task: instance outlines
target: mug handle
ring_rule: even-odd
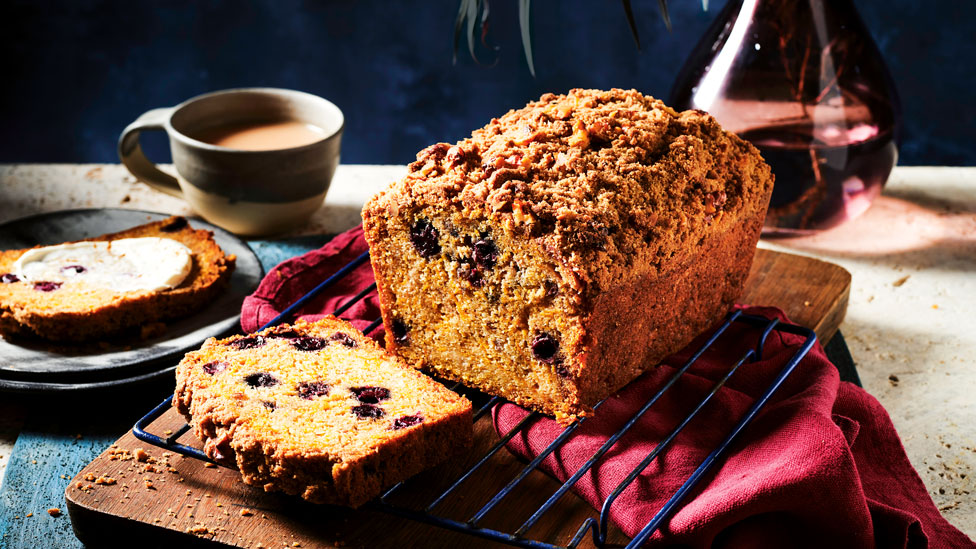
[[[144,113],[122,131],[118,144],[118,153],[121,161],[134,176],[155,189],[174,196],[182,197],[182,193],[176,178],[162,171],[151,161],[146,157],[141,147],[139,139],[142,131],[147,130],[165,130],[165,122],[173,112],[174,107],[153,109]]]

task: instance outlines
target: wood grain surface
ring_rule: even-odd
[[[295,497],[267,493],[242,483],[236,470],[206,467],[202,462],[150,447],[127,432],[116,444],[83,469],[71,482],[65,494],[73,527],[81,541],[96,546],[126,543],[142,546],[187,546],[221,544],[243,547],[497,547],[501,544],[366,509],[355,510],[309,504]],[[837,330],[846,309],[851,277],[843,268],[819,260],[759,249],[741,302],[754,305],[771,305],[783,308],[794,322],[814,329],[822,341],[828,340]],[[502,449],[453,495],[436,508],[436,513],[464,521],[519,472],[524,465]],[[476,446],[466,455],[413,478],[392,498],[392,503],[420,509],[497,441],[488,416],[476,423]],[[478,525],[511,532],[559,486],[544,473],[534,472]],[[571,493],[563,497],[526,536],[559,545],[568,543],[585,518],[598,515],[587,503]],[[185,422],[172,408],[150,427],[150,432],[161,434],[178,429]],[[184,444],[200,446],[191,432],[180,438]],[[610,540],[622,544],[628,540],[618,531],[612,530]],[[588,536],[581,547],[592,546]]]

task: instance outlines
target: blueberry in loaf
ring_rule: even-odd
[[[37,337],[57,342],[72,342],[97,340],[140,327],[158,326],[160,322],[185,316],[203,307],[227,286],[235,264],[235,257],[226,255],[214,240],[211,231],[194,229],[184,217],[174,217],[138,226],[124,231],[60,245],[0,252],[0,335]]]
[[[752,145],[723,130],[709,114],[698,111],[678,112],[634,90],[573,90],[566,95],[549,94],[521,109],[509,112],[455,145],[440,143],[421,151],[406,177],[369,201],[363,209],[364,227],[378,288],[389,349],[413,365],[566,421],[586,414],[599,402],[684,345],[724,315],[740,294],[751,264],[772,188],[773,174]]]
[[[469,446],[473,435],[471,403],[388,353],[346,322],[330,317],[315,322],[280,326],[250,335],[208,340],[200,350],[188,353],[178,366],[174,404],[187,419],[212,459],[239,468],[244,482],[272,491],[282,491],[315,502],[357,507],[380,494],[382,490],[444,460]]]

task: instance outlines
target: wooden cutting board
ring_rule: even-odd
[[[210,545],[214,542],[241,547],[499,547],[497,543],[369,510],[354,510],[309,504],[295,497],[267,493],[243,484],[234,470],[207,467],[201,462],[149,446],[127,433],[74,477],[66,492],[67,506],[76,535],[86,544],[97,546],[124,543],[147,546],[177,546]],[[838,266],[818,260],[759,249],[741,303],[779,306],[797,323],[814,329],[823,342],[836,332],[845,313],[850,287],[850,274]],[[454,497],[437,508],[438,513],[454,517],[468,517],[519,472],[524,465],[502,449]],[[469,456],[414,477],[401,491],[402,499],[394,501],[416,508],[430,501],[434,492],[476,460],[497,440],[487,416],[476,422],[476,444]],[[479,525],[512,532],[559,484],[536,470]],[[571,493],[563,497],[528,534],[530,538],[560,545],[567,544],[585,518],[597,515],[588,504]],[[158,434],[177,430],[185,421],[171,408],[148,429]],[[191,432],[179,439],[185,444],[200,446]],[[626,544],[627,538],[614,529],[609,540]],[[590,545],[589,535],[581,546]]]

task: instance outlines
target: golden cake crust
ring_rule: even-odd
[[[177,367],[174,405],[187,418],[211,459],[239,468],[245,483],[300,496],[313,502],[357,507],[380,494],[382,490],[442,461],[470,445],[473,431],[470,402],[396,359],[344,321],[329,317],[316,322],[279,326],[254,334],[207,341],[200,350],[189,353]]]
[[[593,296],[630,276],[634,269],[655,273],[672,265],[669,259],[710,233],[725,232],[768,199],[773,180],[769,167],[762,160],[757,149],[734,134],[723,131],[712,116],[702,111],[676,112],[661,101],[632,90],[573,90],[566,95],[547,94],[519,110],[512,110],[453,146],[442,142],[420,151],[407,176],[368,202],[363,211],[367,237],[380,237],[384,220],[431,205],[472,218],[484,218],[510,232],[534,239],[553,259],[570,266],[585,294]]]
[[[566,95],[549,94],[521,109],[511,111],[455,145],[436,144],[419,153],[407,176],[365,204],[364,228],[377,281],[389,349],[403,356],[407,362],[568,421],[589,411],[592,406],[683,345],[725,313],[740,293],[750,266],[774,179],[754,146],[723,130],[709,114],[699,111],[678,112],[637,91],[572,90]]]
[[[227,286],[235,265],[235,257],[226,255],[214,240],[212,231],[193,229],[184,217],[174,216],[163,220],[80,241],[111,241],[126,238],[153,237],[169,238],[186,246],[193,252],[193,266],[184,281],[175,288],[161,291],[121,292],[91,287],[79,282],[66,283],[55,291],[43,292],[35,290],[31,284],[23,281],[0,283],[0,335],[37,337],[58,342],[72,342],[98,340],[125,331],[185,316],[206,305]],[[0,251],[0,274],[8,274],[14,264],[28,249]]]

